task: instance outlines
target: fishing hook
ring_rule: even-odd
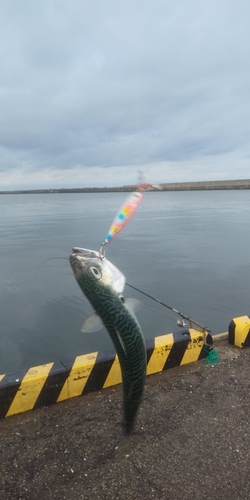
[[[107,242],[102,242],[100,246],[99,252],[100,256],[100,259],[103,260],[105,256],[105,250],[103,250],[103,247],[107,245]]]

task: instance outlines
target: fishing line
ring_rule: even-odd
[[[68,261],[69,259],[65,257],[53,257],[49,258],[43,261],[38,267],[36,271],[36,276],[39,270],[43,265],[44,264],[48,261],[53,260],[66,260]]]
[[[202,325],[188,316],[182,313],[176,309],[166,304],[160,300],[139,289],[136,287],[126,282],[126,285],[153,300],[161,305],[162,305],[180,316],[184,319],[188,320],[190,323],[190,327],[192,324],[192,323],[198,326],[204,331],[211,332],[208,328]]]

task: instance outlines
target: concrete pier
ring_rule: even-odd
[[[0,497],[5,500],[89,500],[146,500],[229,500],[245,500],[249,498],[250,484],[249,468],[250,454],[249,409],[250,405],[249,386],[250,348],[240,349],[220,339],[213,346],[219,351],[219,364],[214,366],[203,360],[181,366],[147,377],[144,399],[140,409],[135,430],[126,448],[123,443],[121,423],[122,419],[122,386],[111,387],[57,404],[0,420],[1,439],[0,444],[1,459],[0,464]]]
[[[246,189],[250,189],[250,179],[246,179],[244,180],[228,180],[212,181],[190,182],[161,184],[161,189],[165,191],[179,191],[202,190],[225,190]]]
[[[241,180],[230,180],[208,181],[192,182],[194,181],[186,182],[164,183],[160,183],[158,187],[149,185],[144,189],[147,191],[179,191],[202,190],[225,190],[246,189],[250,189],[250,179],[245,179]],[[59,193],[63,194],[72,193],[93,193],[108,192],[106,193],[115,192],[131,192],[137,189],[137,185],[123,185],[125,186],[107,187],[70,188],[48,189],[23,190],[13,191],[0,191],[0,195],[3,194],[52,194]]]

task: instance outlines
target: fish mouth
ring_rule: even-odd
[[[70,263],[73,269],[74,273],[77,277],[81,276],[82,272],[83,274],[91,263],[98,262],[102,260],[102,257],[100,253],[93,250],[87,249],[86,248],[74,247],[70,256]]]
[[[97,258],[102,259],[102,255],[98,252],[93,250],[87,249],[86,248],[74,247],[72,250],[72,255],[74,255],[88,259],[90,259]]]

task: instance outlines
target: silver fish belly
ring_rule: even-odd
[[[70,263],[77,281],[84,294],[90,302],[96,313],[100,318],[110,336],[117,353],[119,360],[121,369],[123,385],[124,429],[126,434],[130,434],[133,429],[136,417],[142,398],[145,383],[147,360],[145,342],[141,329],[137,320],[134,315],[127,309],[126,304],[121,296],[125,282],[125,278],[121,272],[110,262],[97,252],[86,249],[74,248],[70,257]]]

